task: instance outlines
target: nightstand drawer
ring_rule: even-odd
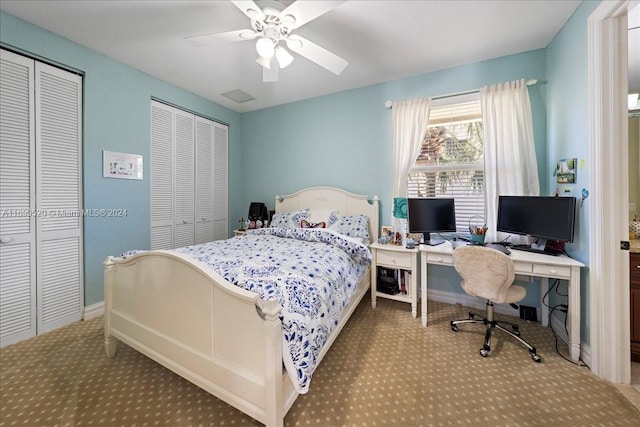
[[[533,264],[533,274],[535,275],[557,277],[561,277],[570,278],[571,272],[571,268],[569,267],[553,265],[545,265]]]
[[[411,269],[411,263],[413,254],[410,252],[403,253],[401,252],[395,252],[381,250],[377,250],[376,259],[376,263],[379,265],[384,265],[390,267],[400,268]]]

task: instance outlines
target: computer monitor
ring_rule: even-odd
[[[546,246],[553,249],[557,241],[556,251],[563,251],[563,243],[573,241],[574,234],[575,212],[576,201],[575,197],[516,196],[499,196],[497,226],[497,231],[514,234],[525,235],[546,240]]]
[[[423,243],[429,245],[435,245],[445,242],[442,240],[436,241],[432,241],[430,237],[430,233],[448,232],[456,232],[455,204],[453,198],[408,198],[408,224],[410,233],[423,233]]]

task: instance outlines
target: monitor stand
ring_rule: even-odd
[[[431,240],[430,237],[430,232],[423,232],[423,240],[422,244],[430,246],[435,246],[441,244],[445,242],[444,240]]]

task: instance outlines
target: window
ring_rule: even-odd
[[[429,119],[429,125],[422,143],[422,147],[415,164],[409,174],[408,187],[408,197],[455,197],[456,227],[458,232],[468,232],[469,225],[483,225],[485,216],[485,204],[483,126],[479,95],[473,94],[433,101]]]

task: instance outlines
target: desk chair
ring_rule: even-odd
[[[515,275],[513,262],[509,256],[496,250],[480,246],[460,246],[453,251],[453,265],[462,278],[461,285],[467,294],[487,299],[485,318],[470,311],[468,319],[450,321],[452,331],[457,332],[459,324],[468,323],[480,323],[485,325],[485,336],[483,348],[479,350],[481,356],[487,357],[491,349],[490,347],[492,331],[497,329],[506,333],[513,337],[529,349],[530,355],[535,362],[541,361],[534,347],[520,337],[518,324],[506,323],[511,326],[511,331],[502,326],[505,322],[498,322],[494,320],[494,303],[507,303],[517,308],[516,302],[521,301],[526,295],[526,290],[523,286],[513,285]]]

